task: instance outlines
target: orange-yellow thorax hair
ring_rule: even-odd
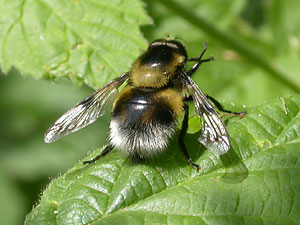
[[[186,58],[182,55],[181,55],[174,51],[167,50],[166,51],[160,50],[160,52],[147,52],[135,61],[132,67],[130,72],[129,77],[131,83],[134,87],[143,88],[160,88],[167,85],[171,79],[173,79],[176,74],[177,70],[184,65]],[[153,54],[159,54],[157,55]]]

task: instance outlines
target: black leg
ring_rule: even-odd
[[[233,112],[229,110],[224,109],[222,105],[214,98],[212,96],[206,95],[206,96],[218,109],[220,111],[226,113],[226,114],[225,113],[225,117],[226,115],[239,115],[241,119],[246,113],[247,115],[247,112],[245,111],[237,112]]]
[[[184,102],[189,102],[193,101],[193,97],[191,95],[189,96],[184,98]]]
[[[193,66],[187,73],[188,76],[191,76],[198,68],[203,62],[208,62],[214,60],[214,58],[212,55],[210,58],[206,59],[202,59],[203,56],[207,49],[207,44],[205,41],[204,46],[204,48],[199,57],[195,58],[190,58],[186,60],[191,61],[196,61],[196,62]]]
[[[179,137],[179,143],[181,150],[187,159],[189,163],[192,167],[198,171],[199,169],[199,165],[195,164],[190,157],[187,151],[186,147],[184,143],[184,137],[186,133],[188,126],[188,119],[189,109],[188,105],[184,105],[185,113],[182,125],[182,128]]]
[[[96,157],[91,160],[85,161],[83,163],[84,165],[96,162],[96,161],[107,154],[112,150],[114,146],[113,146],[109,144],[101,153],[102,154],[97,155]]]

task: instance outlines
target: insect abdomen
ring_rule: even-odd
[[[111,118],[110,129],[110,142],[118,148],[127,152],[131,156],[141,158],[148,158],[162,151],[167,147],[169,140],[175,133],[177,121],[177,116],[180,110],[174,110],[174,104],[168,102],[168,97],[175,98],[176,101],[182,102],[182,98],[175,91],[170,89],[155,91],[132,88],[127,86],[120,94],[115,103]],[[180,103],[176,108],[181,107]]]

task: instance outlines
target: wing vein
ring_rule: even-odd
[[[198,115],[201,121],[201,134],[198,140],[200,143],[213,152],[220,155],[224,154],[229,151],[230,147],[230,142],[228,133],[226,128],[223,122],[212,105],[209,100],[193,80],[184,71],[182,74],[182,82],[184,86],[188,91],[192,95],[197,115]]]
[[[105,113],[105,108],[107,104],[117,97],[113,94],[118,92],[118,88],[126,81],[128,77],[128,73],[126,73],[110,82],[100,89],[96,91],[91,95],[84,99],[60,117],[47,131],[43,140],[47,143],[54,142],[67,135],[85,127],[90,124],[94,122]]]

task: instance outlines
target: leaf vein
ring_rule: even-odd
[[[121,174],[123,169],[124,169],[124,165],[126,165],[128,163],[129,159],[126,159],[123,163],[119,169],[119,172],[117,176],[116,177],[115,182],[118,180]],[[107,200],[107,206],[105,211],[104,214],[106,214],[108,209],[108,206],[110,199],[111,194],[110,194]],[[111,192],[109,193],[113,193],[114,190],[116,185],[115,184],[112,188]]]
[[[112,11],[115,11],[120,12],[124,14],[131,15],[131,16],[136,18],[140,19],[142,18],[137,15],[131,12],[134,12],[134,10],[130,10],[124,11],[126,10],[122,10],[119,8],[109,7],[109,4],[101,4],[101,2],[99,1],[95,2],[91,0],[87,0],[87,2],[100,6],[104,8],[106,8]],[[135,24],[133,23],[129,23],[129,21],[127,20],[123,20],[127,22],[127,24]]]
[[[105,192],[90,186],[85,184],[82,184],[82,186],[92,190],[98,192],[107,196],[110,194],[106,193]]]
[[[55,13],[53,8],[47,3],[42,0],[38,0],[44,2],[47,7],[51,10],[53,14],[59,18],[64,24],[69,29],[80,37],[81,40],[83,40],[82,36],[69,25],[59,14]],[[118,74],[117,72],[111,64],[107,62],[107,60],[98,53],[97,53],[104,63],[109,66],[111,70],[116,74]],[[91,46],[93,46],[88,40],[84,40]]]
[[[267,135],[273,138],[274,141],[275,137],[270,133],[268,131],[265,127],[254,118],[253,118],[250,116],[247,117],[247,118],[252,121],[252,122],[256,124],[256,126],[260,127]],[[252,133],[248,131],[249,135],[250,134]],[[245,127],[247,127],[246,125]]]

